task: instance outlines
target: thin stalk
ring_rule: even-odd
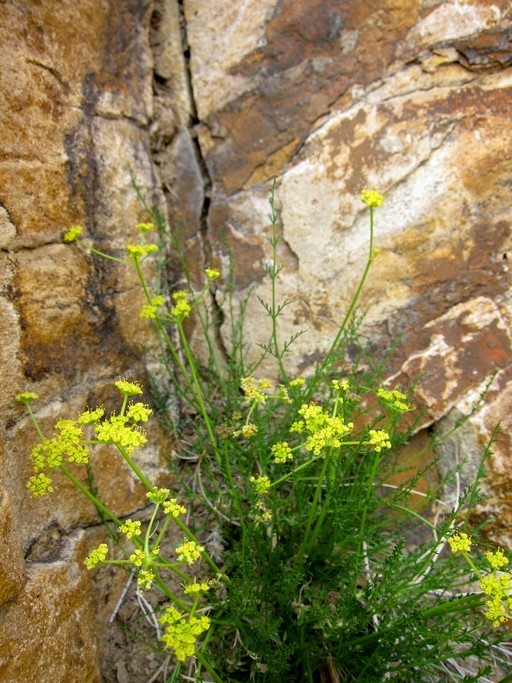
[[[175,522],[187,537],[190,540],[194,541],[197,545],[201,545],[197,538],[190,530],[179,518],[175,518]],[[220,575],[224,575],[222,571],[214,562],[206,551],[202,551],[201,555],[213,571]]]
[[[125,461],[130,467],[142,484],[146,487],[148,491],[153,492],[154,488],[151,483],[138,467],[130,456],[123,447],[118,444],[114,444],[122,456]]]
[[[122,526],[122,521],[112,514],[109,509],[78,480],[70,473],[65,466],[61,464],[59,468],[61,472],[91,501],[95,507],[99,510],[118,526]]]
[[[333,342],[323,361],[318,368],[317,373],[317,377],[321,374],[329,363],[332,355],[336,349],[343,333],[352,315],[358,301],[369,271],[375,256],[373,247],[374,235],[374,207],[370,205],[370,228],[369,253],[365,268],[354,296]]]
[[[365,528],[368,509],[368,504],[376,475],[378,466],[380,459],[379,454],[375,451],[375,456],[370,473],[369,484],[367,487],[365,500],[362,512],[359,534],[359,539],[357,555],[358,560],[357,565],[359,565],[359,562],[362,555]],[[356,581],[359,579],[356,575]]]
[[[188,363],[192,377],[192,381],[195,392],[195,397],[197,401],[200,413],[205,423],[208,432],[209,438],[217,460],[220,466],[220,457],[217,444],[217,440],[204,402],[203,394],[198,374],[196,369],[194,360],[181,322],[177,323],[180,338]]]
[[[201,664],[208,672],[212,677],[216,683],[224,683],[221,678],[217,675],[212,667],[200,650],[196,650],[195,655],[198,660]]]
[[[278,337],[278,328],[277,321],[279,314],[277,305],[276,288],[276,283],[279,272],[283,269],[277,265],[277,246],[279,239],[277,228],[278,215],[275,210],[275,192],[276,180],[274,179],[271,190],[271,194],[269,202],[271,209],[270,217],[272,228],[272,238],[269,240],[272,247],[272,268],[269,273],[271,278],[271,307],[272,329],[272,337],[275,357],[277,361],[282,378],[286,385],[289,385],[289,379],[282,361],[282,354],[279,350]]]
[[[310,511],[306,525],[303,541],[297,553],[298,562],[301,560],[309,543],[309,536],[314,517],[315,517],[323,485],[330,459],[330,454],[327,454],[324,459],[321,472],[319,476],[318,481]]]

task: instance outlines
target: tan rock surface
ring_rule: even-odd
[[[226,236],[234,255],[240,302],[252,285],[256,295],[269,298],[260,261],[269,257],[267,216],[269,183],[275,175],[283,236],[278,258],[289,265],[280,278],[280,296],[295,300],[286,312],[282,340],[306,327],[287,360],[297,372],[306,372],[329,346],[363,271],[368,247],[368,215],[357,197],[365,185],[383,191],[387,200],[376,212],[375,244],[379,249],[360,303],[367,313],[363,334],[376,358],[397,342],[389,374],[403,382],[425,371],[415,395],[428,408],[424,423],[437,431],[468,414],[490,381],[486,402],[460,432],[474,461],[500,418],[504,429],[488,465],[488,508],[495,539],[510,543],[512,512],[510,464],[511,366],[510,234],[512,119],[512,8],[505,0],[390,0],[339,3],[335,0],[217,3],[206,0],[161,0],[120,3],[110,0],[0,3],[1,144],[0,155],[0,362],[2,560],[0,567],[0,639],[8,643],[0,679],[28,681],[29,664],[36,662],[38,679],[99,681],[91,598],[82,561],[84,550],[77,526],[90,525],[87,544],[101,535],[93,509],[62,480],[51,502],[30,499],[25,488],[35,436],[22,408],[11,402],[13,393],[31,389],[42,395],[35,408],[47,434],[58,416],[74,416],[88,405],[116,406],[112,382],[120,376],[147,381],[148,360],[143,351],[155,343],[147,323],[138,317],[141,300],[134,273],[122,265],[91,258],[74,245],[62,245],[61,235],[72,224],[84,224],[89,241],[120,258],[137,222],[147,219],[134,193],[130,171],[148,202],[168,211],[175,236],[181,233],[193,281],[200,287],[205,262],[227,269]],[[122,464],[103,448],[92,456],[98,488],[119,516],[145,512],[144,492]],[[171,450],[162,432],[153,425],[150,444],[136,456],[155,481],[166,481],[161,456]],[[268,339],[268,323],[255,297],[247,310],[249,335],[254,343]],[[98,579],[95,601],[111,604],[120,587]],[[451,440],[442,454],[448,468],[457,463],[461,442]],[[171,287],[177,283],[176,262],[168,249]],[[69,644],[69,657],[63,658],[54,636]],[[98,634],[105,632],[106,609],[100,608]],[[220,330],[229,351],[228,324]],[[118,671],[140,672],[120,661]]]
[[[277,5],[263,32],[255,19],[253,38],[260,43],[234,65],[237,50],[221,43],[219,51],[231,54],[224,72],[215,65],[206,90],[203,82],[210,64],[201,27],[202,12],[189,17],[192,74],[197,94],[219,86],[200,124],[199,139],[215,188],[208,218],[213,247],[226,272],[228,255],[220,245],[224,233],[239,264],[236,276],[242,288],[239,302],[254,284],[254,296],[247,308],[248,332],[254,345],[268,339],[270,325],[257,297],[268,299],[269,289],[260,261],[269,257],[267,203],[271,175],[276,174],[283,240],[279,257],[287,266],[279,281],[280,300],[293,299],[283,319],[281,343],[306,327],[309,333],[298,338],[286,361],[298,372],[307,372],[329,345],[355,291],[368,255],[368,213],[358,199],[361,189],[372,186],[385,194],[385,204],[376,211],[375,245],[381,250],[372,267],[359,305],[367,312],[363,334],[376,355],[399,340],[390,374],[412,367],[419,359],[428,366],[429,381],[437,387],[430,399],[420,388],[418,398],[434,410],[434,421],[442,418],[486,383],[493,372],[506,373],[510,365],[510,186],[512,54],[512,11],[508,2],[348,3],[342,7],[327,2]],[[485,423],[472,418],[481,446],[492,430],[492,412],[487,411]],[[457,322],[460,311],[468,309],[476,317],[475,331],[465,333]],[[506,438],[495,446],[497,463],[511,457]],[[447,349],[428,355],[437,345],[428,334],[437,328]],[[512,407],[506,401],[495,414],[494,423]],[[229,350],[229,324],[224,324],[223,337]],[[511,523],[512,508],[508,505],[507,524]],[[251,16],[242,18],[250,26]]]
[[[99,660],[90,578],[83,564],[85,549],[75,527],[100,524],[96,512],[62,477],[56,476],[55,496],[43,500],[31,498],[25,484],[31,472],[29,455],[38,438],[22,407],[13,403],[14,394],[23,390],[36,391],[41,397],[33,406],[48,437],[58,417],[75,417],[89,405],[104,404],[108,410],[118,409],[119,398],[112,383],[121,376],[148,382],[143,355],[155,342],[148,324],[139,318],[141,299],[133,269],[90,257],[74,245],[62,244],[62,233],[74,223],[86,226],[85,237],[97,247],[125,258],[125,242],[134,241],[134,227],[146,217],[133,188],[130,171],[149,202],[163,202],[151,158],[149,128],[153,110],[152,81],[153,54],[149,42],[150,2],[119,3],[90,0],[80,4],[66,0],[60,3],[18,2],[0,4],[0,69],[2,76],[0,175],[0,275],[1,444],[2,481],[0,491],[3,560],[0,564],[0,633],[1,649],[0,678],[6,681],[53,680],[100,681]],[[107,449],[93,455],[93,473],[101,496],[121,518],[146,508],[145,492],[124,463]],[[152,444],[137,456],[156,482],[169,481],[161,454],[170,448],[156,425],[152,429]],[[148,276],[155,272],[149,263]]]
[[[38,561],[28,563],[26,583],[17,598],[3,607],[0,623],[0,639],[2,646],[0,653],[0,680],[27,683],[34,681],[80,681],[86,683],[95,683],[102,680],[97,665],[97,647],[93,624],[93,606],[87,571],[82,562],[84,554],[84,533],[80,531],[66,538],[63,544],[50,551]]]

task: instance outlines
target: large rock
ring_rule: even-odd
[[[7,682],[26,683],[33,681],[80,681],[84,683],[99,683],[101,678],[97,662],[97,644],[95,636],[92,596],[86,568],[79,562],[83,556],[84,531],[78,531],[36,561],[28,561],[26,583],[15,599],[4,605],[0,621],[0,639],[2,643],[0,654],[0,679]]]
[[[95,509],[62,477],[55,475],[55,495],[47,499],[33,499],[25,485],[31,470],[29,455],[38,438],[23,408],[14,404],[13,395],[22,390],[36,391],[41,397],[33,406],[47,436],[59,417],[75,417],[88,406],[104,404],[107,410],[119,410],[119,395],[112,382],[124,376],[148,384],[146,351],[157,350],[149,323],[138,317],[143,298],[133,268],[87,255],[76,246],[62,243],[62,233],[74,223],[86,226],[85,237],[97,247],[124,258],[126,243],[135,241],[135,225],[148,219],[133,187],[131,173],[148,202],[165,209],[151,155],[150,126],[153,114],[153,55],[148,36],[153,3],[139,0],[122,3],[87,0],[79,5],[69,0],[58,3],[18,2],[0,4],[0,68],[2,72],[0,178],[0,275],[1,445],[0,461],[4,475],[0,488],[2,559],[0,563],[1,679],[6,681],[53,680],[99,681],[99,648],[95,638],[95,610],[83,559],[87,550],[75,530],[80,526],[101,524]],[[121,517],[146,509],[145,491],[122,460],[104,447],[92,455],[93,480],[103,500]],[[170,445],[156,425],[150,428],[150,444],[136,457],[155,482],[170,481],[161,455]],[[82,467],[73,471],[86,482]],[[148,263],[147,274],[152,279],[155,269]]]
[[[368,210],[357,199],[362,187],[374,187],[385,194],[385,203],[376,213],[374,246],[379,248],[360,302],[367,315],[361,332],[377,359],[392,346],[397,347],[387,370],[394,383],[416,380],[416,399],[427,410],[416,442],[425,444],[427,428],[439,433],[467,416],[464,429],[439,452],[447,469],[457,465],[461,444],[467,444],[471,468],[499,418],[504,430],[488,463],[488,508],[495,540],[510,541],[510,417],[512,413],[510,259],[512,10],[505,0],[340,2],[334,0],[213,3],[208,0],[91,0],[48,3],[31,0],[0,4],[0,69],[2,73],[0,177],[0,404],[2,559],[0,563],[0,636],[9,645],[0,678],[27,681],[30,663],[37,662],[37,679],[97,681],[99,653],[91,634],[105,634],[106,605],[122,587],[98,576],[93,597],[81,562],[86,549],[76,528],[89,525],[87,547],[102,536],[94,510],[61,478],[49,502],[27,496],[28,455],[37,439],[22,409],[10,400],[20,389],[37,391],[42,399],[34,406],[46,434],[58,417],[74,416],[88,405],[117,406],[113,381],[122,376],[146,381],[156,340],[139,314],[142,297],[133,271],[119,263],[99,260],[62,241],[62,234],[71,224],[84,224],[89,241],[121,258],[138,222],[148,219],[134,192],[131,174],[147,201],[170,215],[175,237],[180,235],[194,286],[201,287],[205,262],[228,268],[226,241],[235,259],[236,309],[253,286],[246,330],[254,343],[268,340],[269,324],[256,297],[269,298],[261,261],[269,258],[267,204],[270,182],[275,175],[282,236],[277,257],[287,265],[278,282],[279,298],[293,300],[282,318],[281,344],[306,327],[285,359],[292,373],[306,373],[329,347],[365,267],[369,244]],[[94,482],[117,515],[145,514],[145,492],[106,448],[93,455]],[[154,481],[165,482],[160,453],[170,450],[165,435],[153,425],[149,445],[137,456]],[[220,329],[219,350],[230,352],[228,324]],[[178,276],[171,247],[166,255],[172,287]],[[71,652],[64,660],[52,637],[54,630]],[[472,408],[487,387],[487,397],[477,412]],[[117,661],[118,671],[142,672]],[[222,297],[208,305],[216,314]]]
[[[200,114],[199,139],[214,186],[208,221],[215,253],[227,272],[229,254],[222,245],[225,236],[239,266],[234,271],[241,290],[237,296],[238,308],[251,288],[255,288],[247,310],[247,331],[256,355],[257,343],[269,340],[270,322],[257,297],[269,300],[269,286],[261,262],[269,258],[267,200],[272,176],[276,175],[281,237],[279,261],[287,264],[278,281],[279,298],[292,300],[281,319],[281,344],[304,328],[286,359],[291,372],[307,372],[330,346],[363,273],[369,249],[369,214],[358,198],[363,187],[374,187],[385,195],[385,204],[375,212],[375,246],[381,250],[372,267],[359,304],[366,313],[362,334],[376,356],[396,345],[388,374],[414,380],[421,367],[428,373],[417,389],[419,404],[426,402],[432,421],[440,420],[488,382],[493,372],[508,372],[511,329],[509,212],[512,178],[508,162],[512,146],[511,113],[512,11],[508,2],[344,3],[260,3],[256,12],[246,4],[233,24],[230,10],[195,0],[186,4],[192,77]],[[496,420],[511,408],[505,382],[502,386],[504,403],[488,409],[486,420],[472,416],[482,446]],[[208,50],[208,26],[235,25],[242,41],[234,41],[228,28],[214,32],[215,50]],[[508,458],[506,439],[495,445],[497,463]],[[228,350],[231,343],[227,321],[222,332]],[[270,361],[261,372],[276,372]],[[512,509],[506,502],[506,519],[510,521]],[[472,316],[475,329],[466,329]],[[435,343],[447,345],[444,353]]]

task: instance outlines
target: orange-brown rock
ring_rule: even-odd
[[[426,410],[423,426],[438,432],[469,416],[462,430],[439,451],[446,470],[457,465],[462,445],[469,453],[467,480],[498,419],[504,429],[488,463],[487,514],[496,541],[509,542],[512,517],[510,454],[512,300],[510,294],[510,234],[512,119],[512,11],[509,0],[366,0],[341,3],[336,0],[247,0],[243,3],[213,3],[208,0],[92,0],[0,2],[0,125],[0,435],[2,555],[0,565],[0,679],[100,681],[99,665],[106,620],[123,582],[97,575],[93,595],[82,561],[85,549],[80,528],[87,525],[87,548],[102,535],[94,509],[60,478],[49,501],[28,496],[29,454],[37,438],[23,409],[11,399],[20,390],[37,391],[41,399],[33,406],[47,435],[58,417],[75,416],[89,404],[117,408],[114,381],[122,376],[145,382],[157,366],[146,351],[156,349],[151,327],[138,316],[142,300],[133,269],[96,258],[61,240],[69,225],[83,224],[90,244],[122,258],[136,223],[148,219],[134,191],[131,173],[146,200],[168,213],[175,237],[180,233],[193,283],[201,287],[205,263],[229,269],[227,242],[235,258],[236,310],[251,287],[256,291],[247,308],[249,342],[267,341],[269,324],[256,297],[268,294],[261,262],[269,256],[267,213],[270,181],[276,175],[281,230],[279,296],[293,301],[282,318],[282,340],[307,327],[286,359],[293,371],[307,373],[331,342],[352,298],[368,254],[368,213],[357,197],[364,186],[384,192],[385,204],[376,210],[375,245],[379,250],[360,302],[367,315],[361,332],[377,359],[393,345],[397,347],[388,369],[395,383],[418,379],[415,397]],[[123,463],[102,447],[92,457],[95,485],[117,515],[145,514],[146,494]],[[167,437],[153,424],[149,444],[136,455],[153,480],[163,483],[168,475],[161,456],[170,452]],[[178,276],[171,246],[166,255],[172,287]],[[229,326],[225,320],[218,342],[229,352]],[[119,676],[143,674],[119,659]],[[486,386],[489,391],[478,412],[472,410]]]

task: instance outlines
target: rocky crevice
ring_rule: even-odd
[[[150,128],[153,160],[159,172],[171,230],[178,239],[193,282],[201,288],[204,266],[215,265],[209,230],[209,216],[213,187],[213,183],[198,135],[198,130],[201,124],[196,103],[190,63],[191,58],[183,0],[175,1],[156,0],[150,25],[151,36],[150,40],[154,53],[154,93],[156,101],[155,116]],[[223,315],[213,292],[208,299],[215,325],[214,334],[219,352],[226,358],[226,351],[220,332]],[[171,252],[167,277],[171,289],[184,274]],[[169,52],[174,53],[174,68],[180,69],[178,74],[169,69]],[[172,112],[172,124],[169,124],[169,112]]]

